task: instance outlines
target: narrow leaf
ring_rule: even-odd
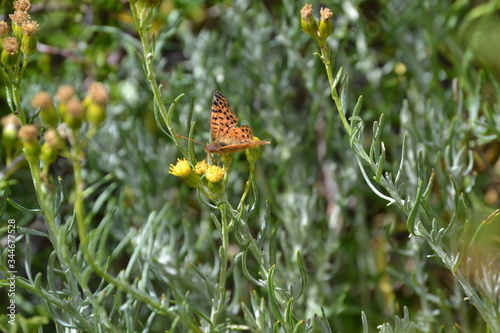
[[[274,274],[275,266],[273,265],[270,270],[267,283],[269,300],[270,302],[271,308],[274,315],[277,320],[284,325],[285,325],[284,319],[283,319],[280,308],[279,307],[279,303],[276,297],[274,290],[275,289],[274,284]]]
[[[270,266],[274,266],[276,262],[276,254],[278,242],[278,238],[277,240],[280,224],[280,220],[278,220],[275,225],[272,231],[270,242],[269,252],[269,256]]]
[[[305,269],[303,259],[300,250],[298,250],[296,256],[297,260],[297,264],[301,278],[301,288],[297,295],[295,296],[297,300],[300,296],[301,296],[307,286],[308,276]]]
[[[41,210],[37,208],[36,209],[32,209],[26,208],[17,203],[13,200],[9,198],[6,199],[9,204],[15,208],[21,211],[33,213],[37,213],[41,212]]]

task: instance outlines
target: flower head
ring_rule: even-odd
[[[30,15],[26,11],[16,10],[14,13],[9,15],[10,18],[16,25],[21,26],[22,23],[29,20],[30,19]]]
[[[43,91],[36,94],[33,98],[31,104],[35,108],[40,108],[40,118],[42,122],[46,125],[50,127],[56,127],[58,123],[59,119],[57,111],[54,107],[52,99],[50,95],[46,92]]]
[[[72,98],[67,104],[67,111],[63,119],[67,123],[68,127],[75,130],[80,128],[85,118],[85,110],[81,102],[76,98]]]
[[[57,108],[60,116],[60,118],[64,120],[66,116],[68,108],[68,103],[75,95],[75,89],[70,85],[66,85],[59,87],[59,88],[56,93],[55,97],[58,101],[59,103]]]
[[[3,41],[3,50],[1,53],[1,61],[4,65],[9,66],[14,66],[18,64],[20,55],[19,50],[19,43],[16,37],[6,37]]]
[[[109,101],[109,96],[108,92],[106,88],[102,83],[98,82],[92,82],[89,86],[88,90],[87,97],[90,101],[103,105],[106,105]]]
[[[40,153],[40,146],[38,138],[39,134],[39,128],[35,125],[24,125],[18,132],[18,136],[21,140],[23,142],[24,150],[25,155],[28,161],[35,164],[37,160],[38,161]]]
[[[212,183],[217,183],[221,181],[224,177],[225,173],[224,169],[220,167],[215,165],[212,165],[207,168],[205,175],[207,180]]]
[[[324,43],[328,37],[332,35],[333,29],[332,23],[331,23],[330,19],[333,15],[330,9],[328,8],[321,8],[320,13],[321,18],[320,21],[318,25],[318,32],[320,40]]]
[[[15,1],[13,6],[16,11],[22,11],[26,12],[30,10],[31,8],[31,4],[29,0],[19,0]]]
[[[2,39],[8,36],[9,31],[9,27],[7,23],[7,22],[3,21],[0,21],[0,38]]]
[[[37,126],[35,125],[25,125],[20,129],[18,133],[18,137],[22,140],[29,143],[38,142],[38,137],[40,132]]]
[[[17,38],[13,37],[8,37],[4,39],[3,44],[4,51],[6,51],[9,55],[13,55],[16,54],[19,49],[19,44]]]
[[[0,122],[4,130],[5,130],[9,128],[15,128],[17,132],[17,130],[21,125],[20,119],[13,114],[8,114],[0,119]]]
[[[214,165],[210,165],[206,171],[205,176],[208,181],[208,187],[212,196],[216,199],[220,198],[225,195],[225,185],[223,181],[225,174],[225,170],[218,166]]]
[[[45,141],[41,148],[40,159],[45,163],[43,164],[49,165],[56,160],[57,157],[62,146],[61,138],[58,135],[55,129],[50,129],[45,132],[44,137]]]
[[[203,160],[198,162],[197,163],[194,169],[194,170],[196,174],[201,176],[201,175],[205,174],[209,166],[208,165],[206,161],[207,160]]]
[[[34,36],[36,32],[40,30],[39,24],[35,21],[33,21],[27,20],[29,21],[24,21],[21,26],[22,30],[24,35],[29,36]]]
[[[194,172],[190,165],[188,161],[184,158],[185,159],[177,159],[177,163],[175,165],[171,164],[169,169],[170,169],[169,173],[173,175],[181,178],[191,187],[195,188],[199,185],[200,180],[199,176]]]
[[[2,126],[2,143],[4,147],[11,150],[14,149],[14,145],[18,138],[18,133],[17,135],[18,130],[21,125],[20,119],[11,113],[0,119],[0,122]]]
[[[75,94],[75,90],[73,86],[69,85],[64,85],[60,87],[59,88],[56,94],[56,96],[57,100],[61,102],[66,102],[70,100]]]
[[[104,121],[106,114],[106,105],[109,101],[109,95],[105,87],[102,83],[98,82],[92,82],[89,87],[87,95],[83,102],[85,107],[87,111],[86,116],[87,121],[93,126],[97,127]]]
[[[312,5],[310,4],[305,4],[303,8],[301,10],[301,26],[304,32],[308,34],[312,35],[316,34],[317,26],[317,25],[316,21],[312,15],[313,10],[312,9]]]

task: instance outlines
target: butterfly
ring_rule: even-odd
[[[247,124],[237,128],[238,118],[230,108],[226,98],[221,92],[217,91],[214,93],[211,110],[210,125],[211,143],[203,148],[207,153],[218,154],[226,154],[244,150],[248,148],[258,146],[270,144],[270,141],[254,141],[251,129]]]

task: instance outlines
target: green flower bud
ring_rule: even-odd
[[[18,65],[20,57],[19,46],[18,40],[14,37],[8,37],[4,39],[3,44],[4,49],[3,50],[0,57],[1,57],[1,62],[5,65],[11,67],[17,65]]]
[[[80,128],[85,118],[85,111],[81,103],[78,99],[74,98],[67,103],[67,110],[64,116],[63,120],[65,121],[69,128],[75,130]]]
[[[27,159],[29,162],[34,163],[38,161],[40,153],[40,144],[38,138],[39,134],[39,130],[37,126],[33,125],[25,125],[19,130],[18,135],[22,142],[24,147],[24,152]]]
[[[3,129],[2,134],[1,142],[5,152],[6,157],[7,165],[10,163],[12,156],[17,148],[18,144],[18,130],[21,125],[20,119],[13,114],[9,114],[1,119],[1,124]]]
[[[248,162],[251,163],[255,163],[258,159],[260,156],[260,152],[261,150],[260,145],[256,145],[252,147],[251,147],[246,150],[246,157]],[[259,138],[254,136],[253,139],[255,142],[259,142],[260,140]]]
[[[330,19],[333,14],[332,13],[329,8],[321,8],[320,13],[321,15],[321,19],[318,26],[318,32],[320,41],[324,44],[325,43],[327,38],[332,35],[333,31],[333,27],[331,22]]]
[[[23,54],[27,55],[31,55],[35,53],[37,49],[37,40],[36,36],[31,36],[25,35],[22,37],[21,46],[21,50]]]
[[[41,148],[40,158],[43,163],[47,167],[56,160],[58,156],[62,146],[63,146],[62,140],[59,135],[55,129],[50,129],[45,132],[44,137],[45,141]]]
[[[310,35],[315,35],[317,32],[317,23],[315,19],[312,15],[312,5],[310,4],[305,4],[303,8],[301,10],[301,26],[304,32],[305,32]]]
[[[86,120],[93,126],[97,127],[102,124],[104,120],[106,115],[106,111],[105,106],[101,105],[97,103],[90,103],[86,111]]]
[[[53,104],[52,99],[48,93],[44,92],[39,92],[33,97],[31,104],[34,108],[39,108],[40,110],[39,116],[42,123],[48,127],[56,127],[59,121],[59,117],[58,113]]]

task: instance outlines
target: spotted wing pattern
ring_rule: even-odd
[[[205,149],[208,153],[221,154],[231,153],[243,150],[255,146],[269,144],[269,141],[254,141],[251,129],[247,124],[240,127],[236,127],[238,120],[237,116],[230,109],[226,98],[218,90],[214,95],[211,112],[211,133],[212,143],[205,147]]]
[[[236,126],[238,122],[238,117],[233,113],[228,104],[227,100],[224,95],[220,91],[215,91],[213,98],[211,112],[211,125],[210,129],[212,141],[216,141],[220,138],[228,134],[230,130]]]

